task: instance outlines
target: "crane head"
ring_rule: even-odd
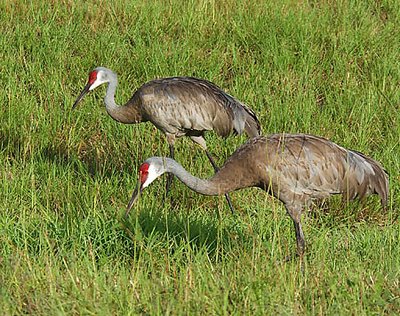
[[[106,68],[101,67],[97,67],[89,73],[89,76],[88,81],[86,85],[74,103],[72,109],[76,108],[77,104],[84,98],[87,93],[93,90],[102,84],[109,82],[110,82],[111,78],[110,74],[114,74],[112,71]]]
[[[126,215],[128,215],[133,205],[138,199],[143,189],[150,185],[153,181],[163,174],[166,170],[163,162],[161,157],[153,157],[146,160],[139,168],[139,180],[136,188],[133,193],[127,208]]]

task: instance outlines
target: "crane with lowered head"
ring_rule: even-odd
[[[305,249],[305,241],[300,219],[303,211],[313,199],[323,199],[335,194],[342,194],[344,200],[362,199],[370,194],[378,194],[383,208],[387,205],[389,185],[389,176],[380,163],[359,152],[346,149],[326,139],[312,135],[300,134],[274,134],[267,137],[260,136],[249,140],[235,151],[215,175],[206,180],[193,176],[174,160],[166,157],[153,157],[146,160],[139,168],[139,175],[138,186],[133,193],[126,212],[126,216],[144,189],[165,172],[171,173],[191,189],[205,195],[221,195],[236,190],[249,187],[259,187],[282,202],[293,222],[297,244],[297,254],[302,256]]]

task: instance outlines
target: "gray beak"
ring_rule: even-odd
[[[128,215],[133,205],[138,199],[139,198],[141,193],[143,190],[142,186],[139,180],[138,183],[137,187],[134,191],[127,207],[127,209],[125,215],[125,216],[129,216]]]
[[[72,109],[76,109],[75,108],[77,105],[84,97],[89,91],[89,89],[91,85],[92,84],[87,83],[86,85],[74,103],[72,107]]]

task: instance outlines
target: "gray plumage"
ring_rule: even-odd
[[[228,159],[218,172],[209,179],[205,180],[193,176],[174,160],[161,157],[152,157],[145,161],[140,168],[139,188],[133,194],[126,213],[128,213],[140,192],[164,172],[171,172],[190,188],[195,191],[207,195],[220,195],[232,191],[249,187],[258,187],[280,200],[285,206],[294,223],[297,243],[297,253],[302,256],[305,246],[305,242],[300,220],[303,209],[308,206],[313,199],[323,199],[335,194],[342,194],[344,200],[362,199],[371,194],[376,194],[380,196],[382,206],[386,207],[388,198],[389,182],[388,174],[378,162],[356,151],[346,149],[324,138],[303,134],[276,134],[266,137],[258,137],[251,139],[236,150]]]
[[[205,150],[208,158],[216,171],[218,169],[211,155],[208,151],[204,136],[204,132],[214,130],[219,136],[226,137],[231,134],[239,134],[246,133],[249,137],[260,136],[260,124],[254,112],[248,107],[220,89],[214,84],[206,80],[189,77],[175,77],[152,80],[142,85],[125,105],[119,107],[115,102],[114,98],[118,82],[116,73],[104,67],[98,67],[89,74],[89,81],[75,102],[73,106],[74,109],[87,93],[104,83],[108,84],[106,95],[104,100],[108,114],[116,121],[127,124],[132,124],[149,121],[165,134],[170,150],[170,157],[174,159],[174,147],[175,139],[184,136],[188,136]],[[167,193],[172,180],[170,176],[167,182]],[[233,210],[228,196],[229,207]]]
[[[74,103],[73,108],[78,104],[89,91],[104,83],[108,84],[106,96],[104,100],[108,114],[116,121],[127,124],[132,124],[149,121],[166,134],[169,143],[173,143],[176,138],[183,136],[203,137],[205,131],[214,130],[219,136],[226,137],[231,134],[240,134],[245,133],[250,137],[260,135],[260,124],[254,112],[248,107],[231,96],[209,81],[190,77],[175,77],[152,80],[142,85],[125,105],[119,107],[115,102],[114,97],[118,82],[116,74],[107,68],[99,67],[90,72],[88,84]]]

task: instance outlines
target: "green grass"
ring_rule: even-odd
[[[400,118],[400,5],[398,1],[155,1],[140,0],[84,3],[71,1],[5,1],[0,4],[0,78],[1,82],[0,171],[0,309],[5,315],[26,314],[46,315],[71,314],[95,315],[126,314],[216,315],[241,314],[376,315],[400,313],[400,226],[399,222]],[[161,202],[165,181],[157,181],[147,190],[127,221],[121,217],[137,180],[137,167],[147,157],[167,154],[168,148],[162,135],[150,124],[131,126],[116,123],[106,114],[102,100],[105,89],[100,88],[85,99],[76,111],[70,111],[74,100],[86,82],[88,71],[101,64],[119,73],[118,102],[123,104],[140,84],[157,77],[187,75],[209,79],[257,111],[265,134],[276,132],[303,132],[324,136],[346,147],[361,151],[382,162],[391,175],[390,211],[382,213],[377,198],[370,198],[365,205],[354,203],[344,208],[335,197],[322,209],[316,208],[302,217],[308,246],[302,273],[299,261],[279,264],[282,258],[295,251],[295,240],[292,224],[281,204],[257,189],[248,189],[230,194],[238,214],[231,216],[223,197],[206,197],[195,194],[175,180],[171,196],[175,204]],[[204,177],[211,175],[212,170],[204,154],[188,140],[182,139],[177,142],[176,158],[194,174]],[[223,141],[211,132],[206,137],[211,150],[222,163],[246,138],[231,138]]]

